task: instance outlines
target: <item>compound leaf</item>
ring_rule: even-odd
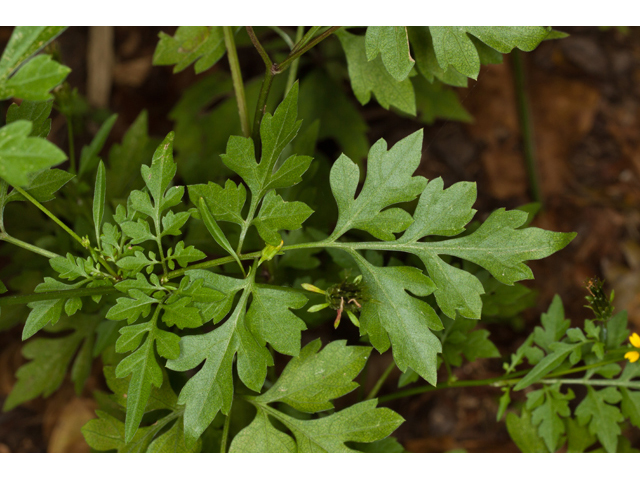
[[[380,54],[384,66],[396,81],[400,82],[407,78],[415,62],[411,57],[409,49],[409,41],[406,27],[398,26],[368,26],[365,37],[365,44],[367,60],[372,61]]]
[[[370,347],[346,346],[346,340],[340,340],[330,343],[320,352],[321,343],[320,339],[316,339],[305,346],[297,357],[291,359],[274,385],[265,393],[253,399],[259,403],[283,402],[303,412],[313,413],[333,408],[332,400],[347,394],[357,388],[357,384],[353,380],[364,367],[371,351]]]
[[[612,405],[621,401],[622,397],[615,387],[608,387],[597,391],[587,385],[587,395],[574,411],[580,425],[584,426],[588,424],[590,433],[596,435],[609,454],[615,452],[621,430],[618,424],[625,419],[617,406]]]
[[[266,243],[274,246],[278,246],[282,240],[278,230],[296,230],[301,228],[303,222],[313,213],[312,209],[302,202],[295,201],[291,202],[284,201],[281,196],[271,189],[264,199],[260,211],[252,223],[257,228],[260,235]]]
[[[177,73],[183,70],[195,62],[195,69],[196,75],[210,68],[223,56],[226,51],[222,26],[179,26],[172,38],[163,32],[159,33],[159,41],[153,56],[153,65],[175,65],[173,72]]]

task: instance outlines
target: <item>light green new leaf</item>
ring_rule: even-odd
[[[393,209],[381,213],[382,209],[394,204],[410,201],[422,192],[427,182],[425,178],[412,176],[419,165],[422,151],[423,132],[420,130],[398,142],[388,152],[386,143],[382,138],[372,146],[369,153],[366,180],[358,197],[354,199],[359,180],[359,170],[356,164],[343,155],[335,162],[331,170],[330,181],[332,190],[338,204],[339,218],[331,238],[337,238],[352,228],[364,230],[382,240],[391,241],[395,240],[393,233],[405,230],[412,222],[411,216],[402,209]]]
[[[252,223],[257,228],[260,235],[267,244],[277,246],[281,243],[281,237],[278,230],[296,230],[302,227],[302,223],[313,213],[312,209],[302,202],[295,201],[291,202],[284,201],[281,196],[271,190],[265,197],[262,203],[260,211]]]
[[[289,309],[300,309],[309,301],[304,294],[289,288],[254,284],[252,288],[252,302],[246,317],[247,326],[262,347],[267,343],[271,344],[277,352],[296,357],[300,353],[301,331],[306,330],[306,324]]]
[[[29,174],[54,166],[66,160],[66,155],[57,147],[44,139],[36,137],[29,137],[32,127],[31,121],[19,120],[0,128],[0,176],[10,184],[22,187],[29,185]]]
[[[0,98],[5,99],[12,97],[20,98],[32,101],[43,101],[51,99],[52,95],[49,92],[66,78],[71,69],[52,60],[50,55],[39,55],[29,61],[14,75],[3,82],[0,80]]]
[[[38,173],[24,190],[41,203],[55,199],[54,193],[58,191],[72,179],[74,175],[59,169],[49,169]],[[14,201],[26,201],[26,198],[16,190],[12,190],[6,197],[5,204]]]
[[[153,65],[175,65],[173,72],[177,73],[185,69],[194,62],[196,75],[210,68],[223,56],[226,51],[222,26],[179,26],[172,38],[163,32],[159,33],[159,41],[153,56]]]
[[[163,141],[157,148],[153,156],[151,166],[142,165],[141,170],[141,175],[155,202],[155,208],[161,211],[163,206],[164,194],[167,189],[177,170],[177,167],[173,159],[173,147],[174,133],[170,132]]]
[[[350,80],[355,96],[362,105],[368,103],[373,93],[381,106],[388,109],[392,106],[405,113],[416,115],[415,95],[411,81],[407,78],[398,82],[386,69],[382,59],[376,58],[369,62],[365,50],[365,37],[351,34],[343,29],[336,32],[346,55]]]
[[[178,236],[182,234],[181,229],[188,220],[190,216],[190,212],[180,212],[174,215],[173,211],[169,211],[162,219],[162,229],[161,237],[168,235]]]
[[[246,190],[243,184],[237,185],[231,180],[227,180],[224,188],[217,184],[210,182],[208,184],[190,185],[188,187],[189,196],[192,203],[199,207],[200,198],[204,198],[207,206],[211,213],[217,221],[233,222],[239,225],[243,225],[242,209],[246,200]]]
[[[622,432],[618,424],[625,419],[620,412],[619,408],[613,405],[621,401],[622,397],[616,388],[612,387],[608,387],[597,391],[587,385],[587,395],[576,409],[575,414],[580,425],[584,426],[588,424],[590,433],[595,434],[608,452],[612,453],[616,451],[618,436]]]
[[[406,27],[398,26],[369,26],[366,31],[365,40],[366,55],[368,61],[375,59],[380,52],[382,61],[388,72],[393,76],[396,81],[400,82],[407,78],[415,62],[411,57],[409,49],[409,41]]]
[[[575,396],[570,389],[566,395],[560,392],[560,383],[552,386],[546,386],[541,390],[536,390],[528,395],[527,407],[532,413],[532,424],[538,427],[538,432],[540,436],[544,440],[549,451],[554,452],[558,449],[561,436],[565,433],[565,424],[561,417],[570,417],[571,411],[569,407],[569,403]]]
[[[316,339],[305,346],[297,357],[291,359],[274,385],[265,393],[253,399],[259,403],[283,402],[303,412],[313,413],[333,408],[332,400],[340,397],[354,390],[358,385],[353,381],[364,367],[371,351],[370,347],[352,346],[346,346],[346,340],[340,340],[330,343],[320,352],[321,343],[320,339]]]
[[[7,112],[7,124],[12,123],[18,120],[27,120],[32,122],[32,131],[30,135],[42,138],[46,138],[50,132],[52,120],[49,118],[53,105],[53,100],[45,101],[34,101],[25,100],[19,105],[15,103],[11,104]]]
[[[43,48],[63,32],[68,27],[60,26],[17,26],[14,29],[0,60],[0,84],[8,77],[28,58]]]
[[[392,345],[394,360],[399,369],[404,372],[409,367],[430,383],[435,386],[437,374],[437,354],[442,352],[440,341],[430,330],[442,330],[442,324],[436,313],[427,303],[412,296],[408,292],[418,296],[425,296],[433,293],[435,287],[432,281],[418,270],[412,267],[375,267],[354,251],[352,255],[362,273],[366,299],[363,304],[359,320],[361,335],[368,334],[372,344],[378,351],[385,352]]]
[[[62,321],[56,325],[55,331],[72,330],[74,332],[64,337],[52,338],[38,338],[27,343],[22,350],[23,356],[31,361],[21,367],[16,373],[17,381],[3,405],[3,411],[7,411],[19,405],[40,395],[47,397],[57,390],[63,382],[70,364],[79,348],[83,351],[91,352],[94,339],[94,333],[99,321],[89,316],[78,321]],[[88,375],[83,370],[84,357],[81,352],[74,362],[72,378],[76,381],[76,390],[81,389]]]
[[[151,260],[147,258],[143,252],[139,251],[135,251],[134,255],[130,255],[119,259],[116,263],[117,266],[134,274],[138,274],[143,268],[152,266],[159,263],[157,260]],[[152,255],[153,255],[153,252],[148,252]],[[124,284],[128,286],[130,284]]]
[[[64,298],[53,299],[32,302],[27,305],[32,309],[28,316],[23,330],[22,337],[23,341],[29,338],[50,323],[51,325],[55,325],[59,320],[62,314],[62,310],[66,299]],[[35,289],[35,293],[65,290],[70,290],[84,285],[89,280],[83,280],[75,284],[65,284],[49,277],[45,277],[44,282],[38,285]]]
[[[80,277],[90,278],[90,275],[86,272],[85,265],[85,260],[81,258],[75,257],[70,253],[67,253],[66,257],[59,256],[50,259],[49,262],[51,266],[59,275],[60,279],[74,280]]]
[[[295,441],[288,435],[275,428],[271,423],[266,413],[259,409],[256,416],[249,426],[240,431],[234,438],[229,449],[229,453],[296,453],[297,449]]]
[[[231,246],[224,233],[218,225],[215,219],[209,210],[203,197],[200,197],[198,208],[205,226],[215,241],[220,246],[235,259],[244,274],[244,268],[236,251]]]
[[[130,238],[132,244],[139,244],[156,238],[151,232],[148,222],[139,218],[137,222],[131,221],[122,222],[121,227],[123,234]]]

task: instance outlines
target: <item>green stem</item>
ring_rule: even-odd
[[[251,202],[250,209],[244,222],[242,228],[239,239],[238,246],[236,251],[239,256],[241,251],[245,238],[247,232],[255,215],[259,199],[257,195],[252,194],[252,198]]]
[[[530,186],[532,196],[534,200],[542,205],[544,199],[541,191],[537,166],[533,126],[529,101],[526,88],[524,67],[521,54],[518,49],[514,49],[511,56],[515,87],[518,118],[522,132],[523,150]]]
[[[0,235],[0,241],[5,241],[20,247],[46,257],[51,258],[58,257],[59,255],[31,244],[22,241],[13,237],[5,232],[1,232]]]
[[[296,51],[292,52],[281,64],[277,65],[275,73],[278,74],[284,72],[291,64],[294,61],[309,50],[322,41],[331,35],[341,27],[339,26],[333,26]]]
[[[263,47],[259,41],[252,27],[247,25],[246,29],[250,38],[252,42],[262,59],[268,71],[272,68],[273,64],[268,54]]]
[[[68,134],[69,152],[70,168],[69,169],[72,174],[76,173],[75,151],[73,130],[72,121],[72,116],[65,116],[66,121],[67,125]]]
[[[62,221],[28,193],[20,187],[14,185],[14,189],[20,193],[56,223],[64,230],[82,246],[85,248],[88,248],[87,244],[72,230]]]
[[[378,393],[384,384],[388,377],[396,366],[395,361],[392,359],[389,365],[380,377],[376,383],[373,388],[366,397],[365,400],[369,400],[376,397]]]
[[[235,43],[232,27],[227,26],[223,26],[224,37],[232,78],[233,85],[236,96],[239,115],[243,134],[246,138],[251,136],[251,128],[244,86]]]
[[[270,28],[282,38],[291,50],[295,47],[295,43],[292,41],[290,36],[283,30],[279,27],[275,26],[271,26],[268,28]],[[296,37],[296,43],[300,39]],[[298,29],[303,28],[305,27],[298,27]]]
[[[322,27],[320,26],[312,26],[309,30],[302,38],[303,39],[298,40],[292,50],[292,53],[296,52],[306,45],[313,37]]]
[[[292,87],[296,79],[299,63],[299,58],[297,58],[292,64],[288,75],[287,82],[285,89],[285,93],[284,96],[286,96]],[[298,26],[296,34],[296,43],[300,42],[302,38],[304,31],[304,26]]]
[[[226,453],[226,447],[228,440],[230,426],[230,422],[233,405],[233,402],[225,419],[222,435],[220,453]]]
[[[4,296],[0,297],[0,306],[26,304],[37,301],[78,297],[82,297],[98,295],[106,295],[115,293],[119,293],[117,289],[113,287],[98,287],[96,288],[81,288],[66,290],[51,291],[29,294],[21,294]]]
[[[252,136],[255,150],[255,157],[260,159],[261,153],[261,144],[260,129],[262,118],[266,112],[268,95],[271,87],[274,75],[273,68],[271,67],[266,69],[264,79],[261,87],[254,117]]]

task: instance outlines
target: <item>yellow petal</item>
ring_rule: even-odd
[[[624,358],[628,359],[631,363],[637,362],[639,358],[640,360],[640,353],[639,353],[635,351],[630,351],[625,354]]]
[[[639,348],[640,348],[640,337],[637,333],[633,333],[629,338],[629,340],[634,347]]]

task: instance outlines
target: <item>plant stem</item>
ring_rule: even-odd
[[[284,96],[286,96],[292,87],[296,79],[299,63],[299,57],[292,63],[287,80],[287,84],[286,84]],[[298,26],[296,34],[296,44],[300,42],[302,38],[304,31],[304,26]]]
[[[292,53],[297,52],[301,48],[307,44],[313,37],[322,27],[320,26],[312,26],[309,30],[301,39],[297,41],[292,50]]]
[[[227,26],[223,26],[224,37],[232,78],[234,90],[236,95],[239,116],[243,134],[246,138],[251,136],[251,126],[250,124],[248,110],[243,81],[233,34],[232,27]]]
[[[91,254],[99,263],[105,267],[109,274],[115,278],[119,278],[115,272],[101,256],[92,248],[88,239],[83,240],[62,221],[28,193],[23,189],[14,185],[14,189],[20,193],[62,228],[84,248],[88,249]]]
[[[226,445],[227,445],[230,426],[230,422],[233,405],[233,402],[230,408],[228,414],[225,418],[222,435],[220,453],[226,453]]]
[[[262,59],[265,64],[265,67],[269,70],[272,68],[273,64],[268,54],[263,47],[259,41],[252,27],[250,26],[246,26],[246,29],[251,40]]]
[[[106,295],[119,292],[115,287],[98,287],[96,288],[81,288],[66,290],[52,291],[29,294],[21,294],[4,296],[0,297],[0,306],[26,304],[37,301],[78,297],[92,296],[97,295]]]
[[[65,116],[66,121],[67,125],[68,134],[69,152],[70,168],[69,169],[72,174],[76,174],[75,150],[72,120],[72,116]]]
[[[20,187],[14,185],[14,189],[20,193],[56,223],[64,230],[81,245],[85,248],[87,248],[86,243],[72,230],[62,221],[28,193]]]
[[[292,41],[290,36],[283,30],[279,27],[275,26],[271,26],[268,28],[270,28],[282,38],[292,51],[295,46],[295,43]],[[296,41],[297,43],[300,39],[296,37]],[[305,27],[298,27],[298,29],[303,28]]]
[[[386,380],[390,374],[396,366],[395,361],[392,359],[389,365],[380,377],[376,383],[373,388],[366,397],[365,400],[369,400],[376,397],[379,391],[384,384]]]
[[[22,241],[10,235],[3,231],[0,235],[0,242],[2,240],[20,247],[46,257],[51,258],[58,257],[59,255],[31,244]]]
[[[511,55],[511,64],[513,69],[515,88],[518,117],[521,129],[523,146],[523,150],[530,186],[532,196],[535,201],[543,205],[543,196],[540,188],[536,157],[534,135],[529,101],[526,88],[524,67],[521,53],[518,49],[514,49]]]
[[[278,74],[284,72],[291,64],[295,60],[319,43],[331,35],[341,27],[339,26],[333,26],[327,30],[299,49],[293,52],[280,64],[276,66],[277,68],[275,73]]]
[[[254,117],[252,136],[255,150],[255,156],[257,160],[261,155],[261,144],[260,129],[262,118],[266,112],[268,96],[274,76],[273,67],[271,67],[266,69],[258,100]]]
[[[252,193],[252,198],[250,208],[246,218],[243,224],[239,239],[238,246],[236,251],[239,256],[241,251],[245,238],[247,232],[255,215],[259,198],[258,196]]]

